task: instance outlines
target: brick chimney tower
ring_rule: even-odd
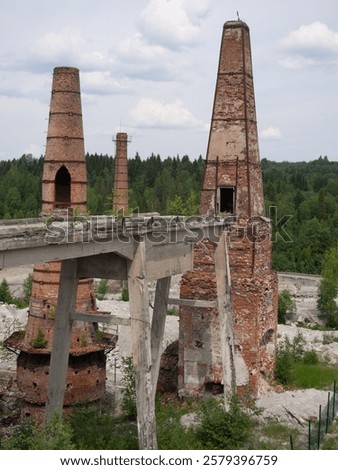
[[[116,134],[116,149],[114,165],[114,186],[112,204],[113,202],[113,211],[118,211],[120,210],[124,212],[128,209],[128,169],[127,154],[128,138],[127,133],[121,132]]]
[[[84,148],[79,72],[76,68],[64,67],[58,67],[54,70],[47,137],[47,141],[42,180],[42,214],[48,214],[65,213],[65,209],[78,214],[82,214],[86,212],[87,185],[86,166]]]
[[[249,390],[257,397],[262,378],[270,379],[273,374],[275,362],[278,292],[276,275],[271,269],[271,232],[270,221],[264,217],[264,198],[259,155],[249,28],[243,21],[229,21],[224,25],[204,177],[201,195],[200,214],[225,218],[230,221],[227,231],[227,249],[229,256],[232,307],[229,313],[233,336],[225,353],[230,356],[233,384],[239,393]],[[218,310],[210,308],[180,307],[179,367],[179,388],[181,394],[223,393],[223,376],[220,316]],[[195,244],[194,270],[183,276],[181,284],[181,298],[208,300],[217,300],[214,258],[215,244],[208,240],[203,240],[203,244]]]
[[[86,212],[87,182],[82,119],[79,72],[76,68],[58,67],[54,69],[46,150],[43,172],[42,191],[42,214],[52,216],[63,217],[73,213],[80,215]],[[55,311],[58,296],[61,262],[51,262],[34,265],[32,295],[30,301],[28,321],[24,337],[18,338],[15,347],[20,350],[17,362],[17,378],[18,386],[24,397],[22,415],[41,421],[47,397],[47,390]],[[105,392],[106,366],[104,347],[98,340],[97,325],[86,322],[73,321],[68,372],[65,396],[65,407],[80,402],[99,400]],[[76,310],[81,312],[96,313],[96,303],[92,279],[85,279],[78,282]]]

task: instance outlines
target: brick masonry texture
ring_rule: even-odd
[[[78,69],[69,67],[58,67],[54,69],[46,147],[42,181],[42,214],[49,214],[59,205],[70,208],[70,203],[77,213],[86,212],[87,177],[86,172],[82,115],[79,73]],[[56,201],[56,189],[55,180],[57,172],[63,165],[70,174],[70,196],[69,201]]]
[[[224,25],[205,171],[201,196],[201,215],[233,216],[234,222],[227,231],[231,280],[232,316],[234,336],[236,382],[238,393],[245,393],[249,390],[253,395],[258,396],[262,376],[267,380],[273,376],[275,360],[278,296],[277,276],[271,269],[271,232],[270,221],[264,217],[264,198],[259,156],[249,29],[242,21],[231,21]],[[213,389],[221,391],[222,387],[216,387],[223,382],[222,369],[220,316],[217,309],[180,307],[179,365],[178,387],[181,394],[201,395]],[[204,240],[194,247],[194,270],[183,276],[180,289],[180,298],[211,300],[217,299],[214,259],[216,246],[209,240]]]

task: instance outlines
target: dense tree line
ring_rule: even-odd
[[[336,246],[338,238],[338,162],[329,161],[327,157],[321,157],[311,162],[275,162],[262,159],[262,170],[267,214],[272,218],[274,226],[273,265],[276,270],[310,273],[320,273],[324,255],[331,247]],[[152,155],[144,160],[138,154],[128,160],[129,192],[130,209],[138,209],[142,212],[158,212],[164,214],[181,214],[185,215],[197,213],[204,168],[203,157],[191,161],[188,156],[161,159],[159,155]],[[38,216],[41,205],[41,178],[44,158],[35,159],[30,155],[23,155],[21,158],[9,161],[0,161],[0,219],[6,219]],[[111,202],[114,177],[114,157],[106,155],[87,155],[88,191],[88,213],[93,214],[111,213]]]
[[[338,239],[338,162],[330,162],[327,157],[321,157],[311,162],[279,163],[262,159],[262,168],[266,207],[277,228],[275,232],[273,247],[273,263],[276,270],[320,274],[324,255],[331,247],[336,246]],[[287,216],[291,216],[282,230],[283,218],[287,221]]]

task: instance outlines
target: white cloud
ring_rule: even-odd
[[[149,43],[142,34],[138,32],[117,45],[116,53],[117,61],[116,66],[119,74],[132,78],[150,81],[169,81],[181,79],[185,72],[191,65],[191,59],[184,54],[174,54],[169,49],[162,46],[163,45]]]
[[[207,14],[210,8],[210,0],[150,0],[149,4],[143,11],[138,25],[142,33],[149,41],[158,43],[170,48],[177,48],[187,46],[193,46],[199,38],[200,22]]]
[[[168,50],[160,45],[148,43],[141,33],[137,32],[134,35],[119,43],[116,50],[116,54],[119,61],[118,65],[119,73],[134,78],[139,79],[160,81],[172,79],[172,71],[175,69],[172,66],[172,58]]]
[[[169,52],[161,45],[150,44],[146,42],[143,36],[139,33],[135,33],[133,36],[125,40],[118,45],[117,52],[122,58],[126,58],[141,63],[145,61],[162,60],[166,58]]]
[[[127,79],[122,82],[117,80],[113,78],[111,72],[107,71],[94,71],[92,72],[87,72],[81,73],[81,88],[85,93],[89,94],[108,95],[120,93],[125,93],[129,88]]]
[[[13,80],[14,73],[2,73],[0,81],[0,95],[9,97],[10,98],[21,98],[45,102],[47,96],[49,100],[50,82],[50,75],[41,74],[37,75],[29,72],[15,71],[15,80]]]
[[[168,103],[150,98],[143,97],[139,100],[134,108],[130,110],[129,115],[135,127],[156,128],[199,128],[204,129],[204,124],[199,120],[186,108],[184,106],[182,100],[175,100],[174,102]]]
[[[271,126],[261,131],[261,138],[265,140],[279,140],[282,138],[282,134],[279,128]]]
[[[284,68],[291,70],[296,70],[301,69],[307,66],[315,65],[315,61],[313,59],[309,59],[299,56],[295,56],[297,57],[286,57],[286,58],[279,61],[279,64]]]
[[[281,42],[282,49],[295,54],[294,56],[288,57],[280,61],[281,66],[290,69],[298,69],[324,61],[328,63],[331,61],[337,62],[338,44],[338,33],[329,29],[327,25],[318,21],[308,25],[302,25],[296,30],[289,33]]]
[[[81,32],[68,29],[64,29],[60,33],[54,32],[50,32],[43,35],[32,48],[29,61],[42,66],[46,65],[50,68],[50,64],[66,65],[70,65],[78,67],[84,70],[93,69],[103,69],[113,64],[113,59],[98,51],[92,50],[90,44],[83,36]]]
[[[327,25],[317,21],[309,25],[301,25],[298,30],[291,32],[287,37],[283,39],[282,43],[287,49],[310,50],[324,50],[334,52],[338,52],[338,33],[330,30]]]

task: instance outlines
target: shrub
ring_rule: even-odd
[[[156,405],[157,438],[159,450],[195,450],[202,449],[200,441],[197,439],[194,427],[192,426],[187,429],[183,427],[180,420],[184,414],[196,411],[196,405],[189,404],[189,401],[170,401],[168,402],[164,395],[164,401],[161,400],[161,396],[157,396]]]
[[[11,295],[8,283],[6,279],[3,279],[3,280],[0,285],[0,301],[9,304],[13,302],[13,300],[12,295]]]
[[[295,371],[295,363],[303,361],[304,353],[305,353],[304,349],[305,341],[302,335],[298,334],[293,340],[292,343],[287,337],[284,341],[279,347],[277,351],[276,360],[275,373],[275,377],[281,384],[286,385],[290,385],[294,383],[296,378]]]
[[[275,379],[284,385],[291,385],[295,380],[295,361],[291,351],[289,347],[284,346],[277,351],[276,359],[275,374]]]
[[[96,294],[96,298],[99,300],[103,300],[105,299],[108,292],[108,279],[100,279],[100,280],[95,286]]]
[[[32,291],[33,275],[31,274],[29,274],[26,278],[23,283],[23,294],[22,299],[28,306]]]
[[[32,346],[37,349],[42,349],[46,347],[48,343],[48,341],[45,337],[42,331],[39,329],[36,336],[33,340],[32,342]]]
[[[124,287],[123,285],[121,296],[121,300],[123,301],[127,301],[125,302],[129,301],[129,295],[128,286],[126,285]]]
[[[278,323],[285,324],[288,315],[292,315],[295,311],[295,304],[294,300],[292,300],[289,290],[285,289],[279,294],[278,301]]]
[[[308,351],[305,351],[303,355],[303,359],[302,362],[309,365],[312,364],[317,364],[319,363],[319,359],[317,354],[316,351],[312,350]]]
[[[240,407],[236,401],[232,402],[229,412],[225,411],[222,404],[214,399],[211,399],[203,403],[200,415],[201,424],[196,431],[197,436],[203,445],[204,449],[214,450],[235,449],[242,449],[249,439],[251,434],[252,420]]]
[[[167,310],[167,315],[172,316],[178,316],[178,309],[174,308],[171,308]]]
[[[32,422],[25,422],[20,425],[14,433],[12,437],[7,440],[3,443],[3,448],[10,450],[72,450],[75,448],[72,442],[73,433],[69,425],[64,421],[60,415],[55,414],[48,425],[44,427],[36,425]]]

